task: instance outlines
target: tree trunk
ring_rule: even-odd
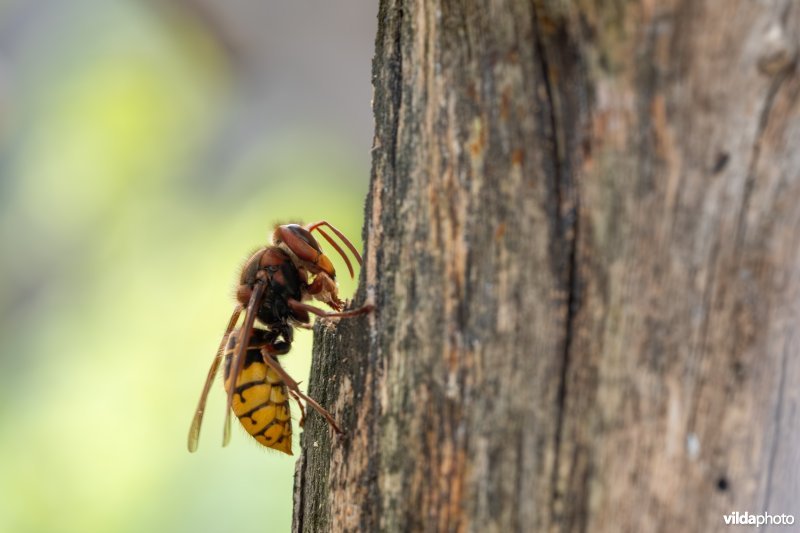
[[[800,34],[800,3],[788,1],[575,1],[413,2],[382,0],[373,75],[376,130],[372,179],[365,228],[365,261],[357,300],[377,305],[371,316],[317,326],[310,394],[331,409],[347,434],[335,438],[318,415],[309,416],[296,477],[295,531],[632,531],[723,531],[728,513],[792,513],[800,521],[800,272],[800,77],[795,67]]]

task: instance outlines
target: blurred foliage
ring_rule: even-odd
[[[140,4],[121,2],[73,2],[70,9],[47,11],[52,3],[38,4],[39,13],[13,1],[0,4],[0,244],[0,517],[0,531],[28,532],[159,531],[289,531],[294,459],[264,449],[237,427],[230,447],[220,448],[224,402],[220,380],[212,390],[198,453],[191,455],[185,449],[186,432],[208,368],[233,305],[232,292],[238,267],[250,251],[266,241],[275,222],[327,218],[359,243],[367,172],[349,155],[355,149],[323,131],[253,137],[228,166],[208,164],[238,82],[225,53],[203,26],[177,12],[155,12]],[[310,332],[298,332],[297,343],[283,361],[295,378],[306,381],[310,356]],[[350,295],[356,284],[342,279],[342,294]]]

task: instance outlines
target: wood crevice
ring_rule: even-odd
[[[560,374],[556,397],[556,424],[554,439],[554,453],[551,483],[551,512],[554,519],[559,520],[562,494],[559,488],[559,476],[562,458],[562,442],[564,435],[568,389],[567,385],[570,367],[574,333],[574,324],[579,304],[577,270],[577,249],[579,230],[578,196],[576,187],[569,178],[564,159],[567,153],[567,148],[559,133],[566,125],[560,123],[559,103],[554,95],[557,89],[550,73],[550,64],[541,18],[535,2],[531,6],[533,21],[534,46],[540,61],[540,68],[544,84],[552,138],[552,157],[554,173],[554,188],[556,204],[556,229],[554,237],[558,242],[555,248],[566,255],[567,272],[564,281],[566,292],[566,312],[562,345]]]
[[[774,430],[772,438],[772,442],[768,453],[767,470],[764,503],[761,510],[768,513],[772,494],[772,483],[775,464],[781,437],[781,420],[783,416],[785,393],[784,395],[789,353],[789,346],[793,343],[791,335],[787,340],[784,346],[781,363],[781,369],[777,394],[777,401],[774,410]]]
[[[762,110],[760,114],[747,169],[741,206],[739,212],[735,237],[736,248],[741,250],[747,229],[746,221],[753,189],[754,189],[757,169],[760,157],[762,143],[769,121],[776,97],[782,84],[788,77],[790,73],[790,68],[777,74],[768,89]]]

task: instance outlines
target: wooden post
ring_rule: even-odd
[[[576,1],[410,2],[382,0],[373,73],[375,126],[373,170],[364,231],[366,246],[358,303],[368,300],[378,307],[370,316],[317,327],[310,393],[333,412],[347,435],[337,439],[315,413],[309,414],[296,479],[295,531],[553,531],[724,531],[728,512],[791,514],[800,522],[800,79],[796,66],[800,32],[800,3],[788,1]]]

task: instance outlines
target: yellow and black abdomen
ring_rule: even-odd
[[[249,348],[245,355],[244,367],[237,379],[233,396],[232,407],[233,412],[247,432],[263,445],[292,455],[292,428],[289,408],[287,387],[276,372],[265,364],[259,348]],[[235,330],[228,338],[224,355],[224,382],[226,393],[230,388],[230,369],[237,342]]]

